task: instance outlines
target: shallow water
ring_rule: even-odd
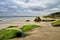
[[[10,18],[6,17],[4,18],[0,18],[0,20],[3,20],[1,21],[0,22],[0,24],[5,24],[14,22],[18,21],[22,20],[21,21],[25,20],[29,20],[35,18],[33,17],[8,17]]]

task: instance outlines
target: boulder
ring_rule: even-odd
[[[41,18],[39,17],[37,17],[33,20],[36,22],[40,22],[41,20]]]

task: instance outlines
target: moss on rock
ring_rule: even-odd
[[[20,29],[24,32],[34,29],[32,28],[41,27],[38,25],[33,25],[35,24],[31,25],[25,25]]]
[[[0,40],[4,39],[8,39],[16,37],[17,33],[22,33],[18,30],[11,29],[7,30],[1,30],[0,33]]]
[[[17,27],[19,26],[10,26],[7,28],[12,28]]]

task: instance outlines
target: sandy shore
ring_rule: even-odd
[[[49,22],[38,22],[40,23],[35,22],[32,20],[29,21],[31,22],[26,22],[26,20],[21,20],[13,22],[9,23],[6,23],[0,24],[0,29],[6,28],[10,26],[18,26],[18,28],[22,27],[23,25],[32,24],[36,24],[42,26],[48,27],[52,27],[50,23],[49,25]],[[43,24],[44,24],[44,25],[43,26]]]
[[[23,25],[32,24],[37,24],[31,20],[29,21],[31,22],[26,22],[26,20],[18,20],[20,21],[9,22],[11,23],[6,23],[0,24],[0,29],[6,28],[10,26],[18,26],[18,28],[22,27]]]
[[[4,24],[0,24],[0,29],[4,28],[8,28],[6,27],[14,25],[18,26],[20,26],[16,28],[20,28],[24,25],[31,24],[36,24],[44,27],[40,28],[37,28],[29,32],[30,35],[31,33],[31,35],[24,38],[15,38],[11,40],[60,40],[60,27],[54,27],[49,23],[51,22],[40,22],[38,23],[33,21],[33,19],[31,19],[30,22],[26,22],[26,20],[22,20],[16,21],[9,23]]]

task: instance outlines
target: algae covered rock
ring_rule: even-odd
[[[14,28],[19,26],[10,26],[7,28]]]
[[[57,21],[53,21],[51,24],[54,26],[60,26],[60,20],[55,20]]]
[[[33,28],[41,27],[38,25],[32,24],[34,25],[25,25],[20,29],[24,32],[34,29]]]
[[[19,30],[9,29],[7,30],[1,30],[0,33],[0,40],[4,39],[8,39],[16,37],[19,32],[21,36],[21,32]]]

